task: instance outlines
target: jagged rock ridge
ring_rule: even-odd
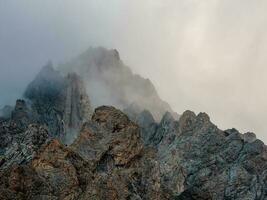
[[[267,193],[267,148],[260,140],[245,141],[242,135],[233,129],[224,131],[219,130],[215,125],[211,123],[208,116],[202,112],[197,116],[192,112],[186,111],[177,122],[167,113],[157,127],[153,136],[156,140],[150,144],[144,145],[141,135],[141,130],[138,125],[130,121],[126,115],[113,107],[103,106],[95,110],[91,120],[84,124],[78,137],[73,144],[68,147],[54,139],[44,142],[46,138],[29,141],[35,147],[42,144],[38,151],[33,154],[25,162],[18,165],[11,165],[5,170],[1,170],[0,177],[0,199],[7,199],[112,199],[164,199],[245,199],[267,199]],[[41,130],[36,127],[29,127],[35,133]]]

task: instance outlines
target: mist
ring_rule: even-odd
[[[101,46],[117,49],[120,53],[121,59],[135,72],[151,80],[162,98],[168,102],[176,112],[181,113],[187,109],[197,112],[203,111],[209,114],[213,122],[223,129],[235,127],[243,132],[252,131],[256,133],[259,138],[267,142],[266,114],[267,110],[267,68],[265,67],[267,60],[265,53],[267,49],[267,40],[265,36],[267,31],[267,2],[263,0],[208,0],[204,1],[190,0],[138,0],[134,1],[112,0],[65,1],[61,0],[0,0],[0,103],[1,107],[6,104],[14,104],[16,98],[20,97],[27,84],[31,81],[41,68],[48,60],[52,60],[55,64],[60,64],[82,52],[90,46]]]

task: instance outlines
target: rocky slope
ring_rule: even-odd
[[[137,104],[132,104],[122,111],[112,106],[100,106],[93,112],[84,82],[77,74],[73,72],[63,75],[48,64],[29,85],[25,92],[25,98],[17,100],[16,105],[5,109],[5,115],[0,118],[0,199],[7,200],[25,199],[60,200],[150,200],[199,200],[263,200],[267,199],[267,147],[252,133],[241,134],[236,129],[221,130],[211,122],[209,116],[204,113],[196,114],[190,111],[185,111],[178,120],[166,108],[161,120],[157,120],[149,109],[143,109]],[[113,58],[119,59],[118,53],[109,51]],[[105,64],[101,70],[105,71],[107,66]],[[107,55],[108,62],[113,63]],[[114,96],[119,93],[114,90]]]
[[[29,157],[21,159],[22,155],[15,156],[24,161],[11,165],[6,169],[7,164],[3,161],[1,166],[0,183],[0,199],[126,199],[267,199],[267,148],[262,142],[256,139],[253,141],[244,139],[244,135],[242,135],[235,130],[222,131],[210,122],[209,117],[203,113],[196,115],[189,111],[185,112],[179,121],[174,121],[167,113],[150,138],[151,143],[144,144],[139,126],[131,121],[125,114],[113,107],[102,106],[96,109],[91,120],[84,124],[77,139],[68,147],[62,144],[56,139],[46,140],[47,133],[38,126],[29,126],[25,133],[30,139],[21,140],[20,146],[26,146],[26,150],[30,149]]]

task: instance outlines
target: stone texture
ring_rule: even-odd
[[[164,191],[172,196],[170,199],[174,198],[179,199],[267,199],[265,174],[267,165],[266,154],[266,146],[258,140],[251,143],[247,143],[236,130],[230,134],[226,134],[211,123],[207,114],[201,112],[198,116],[187,110],[181,117],[179,122],[179,126],[176,133],[177,137],[168,145],[160,145],[158,152],[162,176],[161,178]]]
[[[4,154],[2,154],[1,162],[0,167],[2,169],[10,167],[14,165],[18,165],[22,164],[27,163],[33,158],[42,145],[46,143],[49,137],[47,130],[42,127],[35,124],[31,124],[26,130],[25,132],[19,134],[13,135],[12,139],[9,139],[13,142],[9,141],[8,145],[6,145]]]
[[[127,199],[154,199],[158,200],[181,199],[250,199],[260,200],[267,198],[267,147],[258,139],[248,143],[239,132],[234,129],[223,131],[219,130],[210,120],[207,114],[203,113],[196,115],[190,111],[186,111],[181,117],[179,121],[174,120],[170,114],[166,113],[152,135],[160,140],[149,140],[153,143],[145,145],[141,135],[142,130],[123,113],[113,107],[103,106],[96,109],[90,121],[84,123],[77,139],[68,147],[62,144],[58,140],[52,139],[47,140],[47,133],[43,128],[36,125],[30,125],[26,131],[28,138],[22,139],[22,144],[26,144],[27,148],[21,152],[31,152],[29,157],[15,156],[23,162],[14,162],[1,169],[0,178],[0,199],[95,199],[99,200],[106,199],[122,200]],[[146,111],[140,119],[142,123],[147,122],[154,123],[150,115]],[[17,144],[15,138],[12,143]]]
[[[91,122],[86,123],[83,127],[79,136],[71,146],[67,147],[54,139],[42,146],[37,154],[35,154],[31,161],[22,165],[12,165],[6,170],[2,170],[1,174],[0,189],[0,199],[100,199],[160,199],[159,174],[159,170],[157,163],[155,150],[144,150],[138,126],[129,120],[127,116],[120,111],[112,107],[99,107],[95,112]]]

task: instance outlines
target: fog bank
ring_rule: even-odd
[[[267,47],[267,40],[265,36],[267,31],[267,2],[263,0],[254,1],[248,0],[208,0],[204,1],[190,0],[138,0],[134,1],[112,0],[65,1],[61,0],[0,0],[0,100],[0,105],[12,103],[45,63],[50,59],[55,63],[61,63],[79,54],[90,46],[104,46],[108,48],[116,48],[120,53],[121,59],[135,72],[150,79],[155,85],[161,97],[170,103],[174,110],[181,114],[186,108],[197,112],[204,111],[209,113],[213,122],[223,129],[234,127],[242,131],[255,131],[258,137],[267,142],[266,114],[267,110],[267,70],[266,66],[267,60],[265,54]]]

